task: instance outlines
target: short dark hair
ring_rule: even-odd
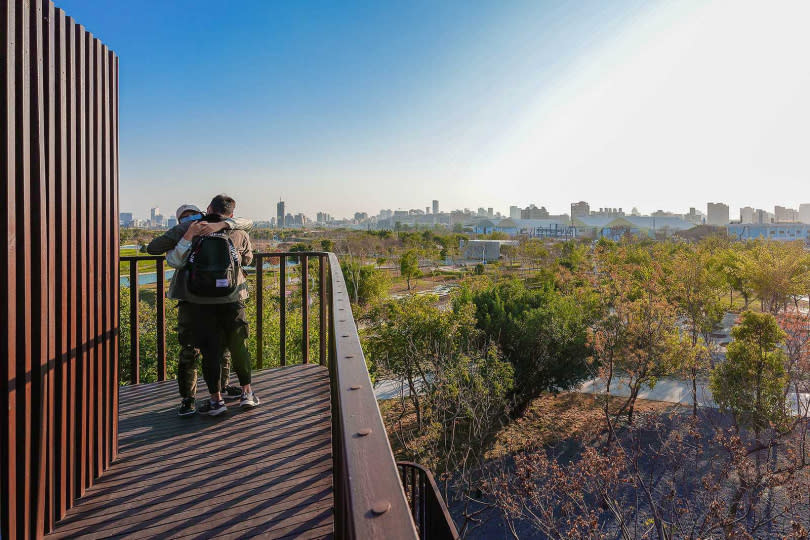
[[[227,216],[233,214],[235,208],[236,202],[233,198],[225,194],[218,194],[211,200],[210,207],[215,213]]]

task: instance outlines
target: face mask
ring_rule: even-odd
[[[202,214],[193,214],[180,219],[180,223],[184,223],[193,221],[197,221],[202,219]]]

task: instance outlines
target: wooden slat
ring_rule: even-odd
[[[31,405],[32,391],[30,378],[32,354],[31,333],[32,329],[31,308],[31,214],[30,201],[32,160],[31,151],[31,106],[30,67],[31,61],[30,4],[17,4],[15,33],[18,45],[16,53],[15,89],[17,104],[15,111],[16,133],[16,204],[15,215],[17,219],[16,236],[17,241],[16,268],[17,279],[15,285],[16,289],[17,353],[17,376],[16,395],[17,400],[16,475],[20,481],[16,487],[17,507],[17,534],[23,538],[29,535],[32,503],[32,483],[29,478],[31,467]]]
[[[32,349],[30,386],[31,398],[27,405],[31,410],[31,458],[32,468],[29,473],[32,486],[30,530],[45,530],[45,493],[47,489],[48,463],[48,376],[47,371],[49,339],[48,268],[47,187],[48,183],[46,166],[47,150],[45,121],[46,103],[44,80],[45,65],[43,20],[44,16],[42,0],[30,0],[30,100],[31,126],[30,228],[30,256],[31,306],[33,310],[31,322],[31,345]]]
[[[58,437],[55,431],[55,413],[56,353],[57,349],[56,262],[58,255],[56,225],[56,201],[58,197],[55,166],[56,156],[56,136],[55,132],[57,112],[56,107],[57,75],[55,63],[55,9],[52,3],[46,1],[43,6],[43,85],[45,166],[46,180],[45,184],[46,204],[44,227],[47,249],[41,252],[46,259],[45,265],[47,282],[46,307],[47,319],[47,351],[44,358],[43,413],[46,418],[43,423],[47,434],[41,439],[44,446],[44,489],[41,495],[41,509],[43,513],[43,531],[50,531],[56,518],[56,510],[53,503],[54,497],[55,461],[54,463],[55,443]]]
[[[68,170],[67,60],[66,21],[64,12],[56,8],[54,17],[55,91],[54,137],[55,152],[54,163],[55,197],[60,203],[55,205],[56,238],[54,242],[56,267],[54,286],[57,292],[55,300],[56,362],[55,374],[56,380],[54,398],[55,415],[54,458],[55,462],[54,477],[54,519],[61,519],[68,507],[69,463],[68,433],[70,418],[68,412],[68,403],[70,342],[69,337],[69,256],[70,251],[69,236],[69,203]]]
[[[3,225],[9,240],[7,248],[0,255],[0,304],[3,310],[3,319],[6,323],[0,330],[1,353],[6,360],[3,364],[4,389],[0,394],[0,405],[2,409],[2,420],[0,424],[0,455],[6,455],[4,464],[0,469],[0,498],[3,502],[0,517],[0,537],[12,539],[17,538],[17,434],[18,386],[16,365],[17,351],[16,293],[17,281],[16,267],[17,251],[16,233],[17,141],[16,81],[18,40],[16,33],[16,4],[12,2],[0,3],[0,20],[5,38],[0,56],[0,71],[2,78],[0,89],[0,126],[4,126],[0,135],[0,173],[7,178],[0,193],[0,204],[5,210]]]
[[[111,53],[109,61],[112,69],[111,79],[112,123],[111,136],[112,140],[111,157],[112,172],[111,185],[113,200],[113,217],[114,223],[111,247],[115,263],[113,267],[112,280],[117,288],[120,282],[119,277],[120,269],[117,263],[119,240],[118,218],[119,214],[118,183],[119,179],[118,140],[118,77],[119,72],[118,57]],[[113,350],[112,354],[113,372],[112,391],[113,411],[118,411],[119,401],[119,338],[120,321],[116,322],[114,318],[112,341]],[[116,460],[118,452],[118,414],[113,414],[112,419],[112,430],[109,435],[112,446],[111,459]],[[115,318],[120,316],[119,303],[120,305],[119,293],[112,295],[112,307]]]
[[[127,387],[120,393],[121,452],[118,459],[56,527],[53,538],[122,536],[136,538],[261,536],[331,537],[333,520],[331,429],[328,370],[318,365],[300,366],[254,372],[253,387],[264,403],[251,411],[241,411],[232,404],[224,417],[213,418],[196,415],[187,419],[176,416],[176,382],[170,381]],[[209,497],[212,478],[218,479],[215,497]],[[217,448],[216,452],[201,452],[204,448]]]

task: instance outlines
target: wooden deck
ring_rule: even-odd
[[[327,538],[333,536],[333,493],[329,377],[326,367],[308,365],[261,371],[253,374],[253,387],[263,403],[255,409],[244,411],[233,405],[221,417],[196,416],[181,418],[175,414],[179,400],[176,381],[122,387],[120,391],[119,458],[68,514],[49,538],[96,538],[117,537],[140,538]],[[201,378],[198,399],[205,399],[205,385]]]

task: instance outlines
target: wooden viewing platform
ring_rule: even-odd
[[[327,368],[310,364],[254,372],[253,385],[263,404],[252,410],[239,410],[238,401],[219,417],[198,415],[182,418],[175,413],[179,400],[176,380],[120,387],[119,457],[57,525],[52,538],[95,538],[118,537],[147,538],[232,538],[255,537],[278,538],[323,538],[332,537],[334,505],[329,374]],[[204,381],[200,380],[198,400],[207,398]]]

